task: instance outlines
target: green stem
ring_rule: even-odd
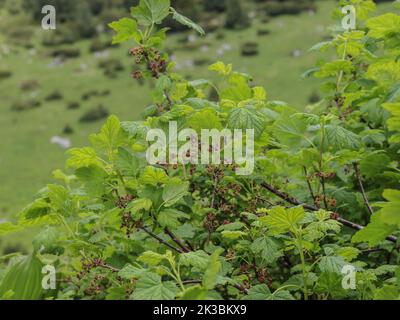
[[[340,88],[341,82],[343,78],[344,73],[343,70],[341,70],[338,76],[336,83],[336,90],[338,94],[340,90]],[[346,38],[344,50],[342,58],[342,60],[344,60],[346,59],[348,43],[348,42]]]
[[[302,288],[296,285],[286,285],[281,287],[276,290],[275,291],[273,294],[274,295],[283,290],[289,288],[300,288],[300,289]]]
[[[60,214],[56,213],[58,214],[56,214],[58,218],[71,236],[72,236],[72,238],[76,240],[77,238],[75,234],[68,224],[64,217]]]
[[[185,291],[185,287],[182,281],[179,270],[179,266],[176,270],[175,261],[168,260],[171,266],[172,272],[173,270],[174,277],[173,277],[177,282],[179,286],[180,287],[182,292]]]
[[[304,299],[307,300],[309,299],[308,292],[308,273],[306,267],[305,259],[303,249],[302,243],[302,238],[300,234],[298,234],[297,237],[297,247],[300,255],[302,272],[303,274],[303,279],[304,285],[303,283],[304,289],[303,287],[304,295]]]
[[[182,166],[184,178],[185,181],[188,180],[188,177],[185,163],[182,163]]]
[[[154,23],[151,24],[151,25],[146,31],[145,35],[143,39],[143,43],[146,44],[147,40],[149,39],[154,28]]]

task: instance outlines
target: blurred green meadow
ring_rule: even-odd
[[[53,30],[41,30],[40,20],[34,21],[29,20],[26,13],[14,12],[9,8],[9,2],[2,0],[0,4],[0,133],[1,141],[0,164],[0,221],[15,219],[17,213],[34,198],[36,192],[45,185],[53,182],[52,173],[57,168],[65,170],[66,150],[51,141],[55,137],[67,139],[73,148],[88,144],[88,136],[99,129],[106,114],[114,114],[124,120],[139,120],[141,112],[152,102],[149,92],[152,83],[139,84],[130,77],[134,62],[128,54],[129,47],[123,46],[113,48],[106,45],[112,41],[109,33],[102,32],[95,39],[86,39],[63,45],[44,46],[43,41]],[[312,79],[302,79],[301,74],[314,66],[320,55],[307,52],[314,44],[324,40],[330,34],[327,29],[335,0],[316,1],[316,11],[307,10],[298,15],[283,15],[267,18],[249,5],[251,26],[237,31],[220,27],[201,38],[190,32],[173,33],[165,49],[176,61],[176,71],[192,79],[210,77],[207,66],[218,60],[233,64],[235,69],[253,75],[255,84],[266,88],[270,100],[283,100],[300,110],[318,99],[319,82]],[[0,244],[7,252],[30,236],[24,235],[0,240]],[[18,31],[27,28],[32,32],[28,40],[18,40]],[[224,19],[222,14],[213,19]],[[59,28],[68,28],[60,24]]]

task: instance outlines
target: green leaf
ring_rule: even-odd
[[[399,300],[400,298],[400,293],[399,289],[395,286],[391,285],[385,285],[381,288],[377,289],[374,293],[374,300]]]
[[[275,235],[285,233],[294,230],[299,222],[303,219],[305,215],[303,207],[299,207],[288,209],[279,206],[272,209],[268,211],[268,215],[260,218],[260,221],[270,228],[271,233]]]
[[[361,253],[360,250],[354,247],[340,247],[340,248],[336,250],[336,255],[339,256],[343,257],[345,260],[350,262],[351,261],[357,258],[360,253]]]
[[[317,212],[313,213],[313,217],[317,219],[317,221],[312,222],[304,229],[305,231],[304,239],[311,242],[317,241],[327,235],[329,231],[333,231],[335,233],[339,233],[341,228],[339,223],[335,220],[330,219],[330,213],[324,210],[320,210]]]
[[[386,275],[391,273],[395,273],[398,267],[397,265],[382,265],[380,266],[374,270],[374,274],[378,276]]]
[[[392,103],[398,100],[399,97],[400,99],[400,83],[396,83],[392,88],[389,93],[387,100],[388,103]],[[399,115],[400,117],[400,110],[398,110]],[[399,107],[396,108],[399,109]]]
[[[143,210],[147,211],[150,210],[153,204],[151,200],[146,198],[141,198],[134,200],[129,203],[126,209],[127,211],[131,211],[132,213],[135,217],[138,216],[139,211]]]
[[[269,299],[271,296],[272,295],[270,290],[267,285],[263,284],[261,284],[259,285],[253,286],[248,292],[248,294],[241,299],[244,300],[269,300]]]
[[[200,133],[202,129],[210,129],[210,130],[214,129],[221,130],[222,128],[222,124],[220,119],[217,113],[214,109],[210,108],[206,108],[199,111],[189,118],[189,122],[188,123],[190,127]]]
[[[327,146],[337,151],[345,149],[355,150],[359,150],[361,146],[361,140],[359,136],[352,132],[339,126],[333,125],[325,125],[326,142]]]
[[[21,230],[21,226],[16,225],[10,222],[4,222],[0,223],[0,236],[4,236],[12,233],[17,232]]]
[[[324,42],[320,42],[312,46],[309,50],[311,52],[316,51],[323,52],[332,45],[332,41],[322,41]]]
[[[366,227],[359,231],[353,236],[352,241],[353,243],[357,243],[364,242],[368,243],[370,247],[374,247],[386,239],[386,237],[396,230],[396,226],[386,224],[382,222],[377,219],[379,217],[379,213],[375,213],[373,217],[373,221],[366,226]]]
[[[319,277],[317,283],[315,287],[316,292],[322,294],[328,294],[333,298],[342,298],[346,296],[346,291],[343,289],[342,284],[343,275],[341,274],[334,273],[330,272],[323,272]]]
[[[93,166],[79,168],[75,172],[76,177],[83,182],[85,186],[85,191],[90,195],[94,197],[99,197],[103,195],[106,191],[105,180],[108,176],[106,171],[101,168],[91,165]]]
[[[228,127],[231,129],[240,129],[244,130],[249,129],[254,129],[255,136],[256,138],[260,137],[263,132],[265,128],[265,124],[264,119],[262,114],[255,110],[250,108],[235,108],[230,111],[228,115]]]
[[[170,7],[171,5],[169,0],[140,0],[139,6],[131,8],[131,14],[134,18],[138,20],[139,23],[145,26],[149,26],[153,24],[160,24],[169,14]]]
[[[130,136],[137,139],[145,139],[148,131],[149,127],[140,122],[136,121],[126,121],[121,123],[121,126],[124,131]]]
[[[393,143],[397,143],[400,142],[400,103],[387,103],[382,105],[384,106],[383,107],[390,112],[391,116],[387,121],[387,125],[390,131],[395,131],[397,134],[392,135],[392,136],[389,141],[389,142]],[[400,88],[398,91],[400,92]]]
[[[384,172],[390,164],[391,160],[387,155],[381,152],[379,153],[371,153],[361,160],[360,165],[360,169],[362,174],[368,179],[380,174]]]
[[[131,297],[135,300],[173,300],[178,292],[179,291],[177,287],[173,281],[162,282],[161,278],[158,274],[147,272],[142,274],[137,282],[135,290]]]
[[[157,186],[145,185],[147,186],[144,186],[138,190],[138,194],[140,198],[145,198],[151,200],[154,208],[157,209],[161,207],[163,202],[162,197],[162,189]]]
[[[224,76],[230,75],[232,72],[232,64],[225,65],[223,62],[219,61],[209,66],[208,70],[209,69],[210,71],[214,71],[218,73],[219,75]]]
[[[265,89],[262,87],[258,86],[253,88],[252,88],[254,96],[253,95],[253,99],[257,100],[266,101],[267,99],[267,93]]]
[[[147,251],[137,258],[137,260],[147,264],[150,266],[158,266],[165,258],[165,256],[151,251]]]
[[[130,150],[129,149],[120,147],[118,150],[118,153],[116,157],[115,164],[116,168],[122,175],[127,176],[136,176],[139,170],[139,160],[135,157],[134,153]]]
[[[274,292],[269,300],[279,300],[284,301],[295,300],[295,299],[289,291],[285,290],[281,290],[277,292],[277,291]]]
[[[267,285],[263,284],[258,285],[254,286],[248,291],[248,295],[243,297],[242,300],[294,300],[294,298],[290,293],[289,291],[283,290],[278,290],[274,293],[271,293],[271,292]]]
[[[388,189],[384,191],[383,196],[388,202],[383,203],[379,204],[381,208],[379,212],[380,221],[389,225],[397,225],[397,228],[400,229],[400,190]]]
[[[68,190],[62,186],[58,185],[49,185],[47,186],[48,192],[48,196],[50,200],[52,207],[56,210],[64,215],[69,215],[72,210],[72,205]]]
[[[249,85],[249,78],[239,73],[234,73],[229,77],[228,86],[220,91],[220,96],[221,100],[225,99],[233,101],[237,103],[247,100],[251,99],[253,96],[253,92]]]
[[[32,219],[36,219],[47,215],[50,213],[51,209],[50,203],[49,203],[45,200],[41,198],[39,198],[25,208],[23,210],[21,214],[24,218],[29,220]]]
[[[126,288],[123,286],[118,286],[114,287],[109,287],[107,290],[106,300],[111,301],[118,301],[125,300],[126,298]]]
[[[345,60],[335,60],[337,61],[330,62],[323,65],[320,69],[320,70],[315,73],[315,76],[319,78],[333,77],[337,76],[340,72],[349,73],[354,69],[353,65],[351,61]]]
[[[260,257],[264,263],[269,264],[275,263],[277,259],[283,255],[284,254],[280,251],[278,246],[273,239],[261,237],[262,238],[257,238],[250,246],[251,251],[255,254],[256,257]]]
[[[389,60],[383,59],[385,60],[378,60],[377,62],[370,64],[367,72],[365,75],[366,78],[376,81],[380,84],[386,86],[391,86],[395,83],[400,82],[400,61]]]
[[[149,184],[147,185],[157,186],[160,184],[164,184],[168,182],[168,177],[164,170],[160,169],[161,168],[156,168],[152,166],[147,166],[144,171],[140,179],[143,184]]]
[[[306,134],[307,124],[305,120],[295,116],[288,110],[281,114],[281,116],[277,119],[272,128],[274,136],[279,140],[279,142],[286,146],[291,147],[299,148]]]
[[[392,13],[388,13],[383,15],[369,19],[367,22],[367,26],[369,29],[368,36],[375,39],[385,38],[392,35],[396,33],[400,33],[400,16],[396,14]]]
[[[343,267],[347,264],[343,257],[335,256],[324,256],[326,257],[322,257],[318,265],[321,272],[335,273],[340,274]]]
[[[175,231],[176,235],[181,238],[188,239],[192,239],[195,235],[195,231],[196,231],[195,227],[191,224],[189,223],[185,223],[177,228]]]
[[[109,24],[110,25],[108,26],[118,33],[114,36],[112,40],[112,44],[117,44],[131,40],[135,40],[139,45],[142,39],[142,38],[140,34],[137,29],[137,23],[135,20],[128,18],[123,18],[118,21],[115,21]]]
[[[196,31],[201,35],[204,36],[205,34],[205,32],[203,28],[188,18],[178,13],[175,9],[171,8],[171,9],[173,13],[173,19],[182,24]]]
[[[221,250],[217,250],[211,255],[207,269],[204,274],[202,282],[203,287],[208,290],[212,290],[216,284],[219,271],[221,270],[222,265],[219,259],[221,252]]]
[[[201,285],[196,285],[185,289],[185,291],[181,294],[179,296],[179,300],[189,300],[193,301],[198,300],[206,300],[208,291],[200,286]]]
[[[187,96],[189,92],[188,89],[188,84],[186,83],[176,83],[173,87],[170,93],[171,99],[174,101],[180,101]]]
[[[118,276],[122,277],[122,278],[127,280],[136,279],[143,275],[145,272],[146,274],[146,269],[135,267],[130,264],[128,264],[118,272]]]
[[[203,250],[199,250],[193,252],[185,253],[180,256],[180,264],[184,266],[191,266],[203,271],[207,269],[210,260],[210,256],[205,252]]]
[[[71,168],[75,168],[76,169],[82,167],[87,167],[91,165],[94,165],[101,166],[101,162],[99,161],[96,153],[94,149],[89,147],[84,147],[86,148],[75,148],[68,151],[67,152],[70,156],[70,157],[67,161],[67,166]]]
[[[219,226],[216,231],[219,232],[227,230],[230,231],[234,231],[243,229],[245,226],[245,224],[241,222],[236,222],[232,223],[226,224]]]
[[[242,231],[235,231],[225,230],[221,232],[222,236],[222,237],[227,239],[234,240],[240,238],[241,238],[247,235],[247,233]]]
[[[127,138],[125,132],[121,128],[121,124],[119,120],[116,116],[110,116],[102,128],[99,134],[94,134],[90,136],[90,140],[95,148],[105,153],[111,161],[114,158],[114,154],[117,149],[125,144]]]
[[[190,216],[184,213],[174,209],[164,209],[158,214],[157,219],[158,223],[163,227],[168,227],[173,229],[177,228],[183,224],[178,220],[183,218],[188,219]]]
[[[167,36],[166,34],[169,29],[170,28],[163,28],[159,30],[149,38],[146,44],[150,47],[157,47],[161,45],[166,40]]]
[[[42,272],[42,264],[36,256],[32,254],[20,260],[10,267],[6,273],[0,285],[0,297],[12,290],[13,293],[11,300],[38,300],[42,294],[42,281],[43,277]]]
[[[189,187],[189,183],[187,182],[183,182],[182,180],[178,179],[172,179],[164,186],[162,197],[164,201],[164,206],[166,207],[170,207],[172,206],[181,200],[188,192]]]

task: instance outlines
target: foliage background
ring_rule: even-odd
[[[219,61],[208,68],[220,75],[211,79],[220,85],[219,98],[209,92],[209,108],[193,104],[192,98],[207,97],[202,84],[189,82],[194,74],[188,73],[182,78],[166,69],[153,71],[152,77],[158,79],[152,95],[142,89],[148,84],[139,82],[140,90],[157,103],[145,111],[151,115],[146,122],[120,122],[116,116],[109,117],[99,134],[89,136],[94,148],[74,149],[69,152],[68,166],[76,169],[75,176],[67,176],[58,170],[53,175],[66,185],[49,184],[36,195],[36,200],[20,213],[18,224],[2,220],[1,233],[9,233],[34,225],[50,224],[55,226],[43,229],[34,242],[35,255],[13,258],[10,266],[1,272],[3,298],[18,296],[33,298],[41,296],[35,281],[39,274],[29,277],[27,271],[38,273],[40,262],[53,261],[59,265],[63,278],[58,298],[158,298],[162,299],[189,298],[309,299],[348,298],[367,299],[398,298],[398,255],[396,251],[398,217],[399,191],[394,190],[398,185],[398,52],[399,16],[392,13],[367,20],[367,14],[375,8],[371,1],[350,0],[359,7],[358,18],[366,23],[367,32],[357,31],[340,34],[338,29],[332,29],[335,39],[314,45],[313,51],[325,52],[325,60],[318,60],[317,67],[306,72],[326,81],[322,88],[324,98],[321,102],[316,90],[299,108],[300,94],[289,106],[274,99],[274,92],[267,94],[242,73],[233,72],[231,66]],[[255,127],[259,130],[257,138],[257,173],[247,179],[233,178],[229,167],[199,166],[187,173],[186,169],[145,167],[140,159],[141,132],[171,119],[199,128],[209,121],[231,128]],[[102,4],[98,2],[82,5],[62,1],[58,4],[77,14],[61,16],[62,33],[35,38],[41,43],[25,42],[37,34],[26,29],[8,32],[5,39],[11,38],[12,47],[2,46],[5,61],[22,46],[35,58],[39,53],[53,57],[51,68],[60,68],[82,56],[82,47],[72,47],[101,32],[101,26],[96,25]],[[220,13],[224,20],[213,19],[208,13],[192,19],[204,21],[209,32],[225,26],[233,36],[244,36],[253,27],[258,27],[257,36],[269,37],[272,29],[262,29],[254,20],[253,6],[282,6],[287,13],[306,11],[313,18],[320,2],[285,2],[248,3],[239,10],[239,2],[231,1],[224,8],[209,1],[203,8]],[[117,59],[109,59],[108,46],[101,37],[91,40],[89,52],[101,61],[91,67],[90,62],[72,65],[67,83],[77,85],[92,67],[103,70],[96,78],[118,79],[126,67]],[[174,47],[163,48],[176,60],[175,50],[194,58],[188,51],[208,52],[216,48],[216,55],[224,56],[223,51],[240,51],[241,59],[260,56],[260,42],[247,39],[236,49],[233,40],[218,48],[193,36],[177,35]],[[53,89],[41,101],[42,85],[37,79],[25,79],[18,84],[20,94],[11,98],[11,113],[27,115],[42,111],[42,101],[63,101],[65,92]],[[107,117],[110,111],[102,105],[79,116],[79,126],[66,122],[62,134],[86,133],[87,124]],[[345,263],[352,263],[359,271],[357,291],[346,293],[340,289],[338,274]],[[8,15],[18,15],[27,20],[38,15],[29,1],[6,10]],[[108,88],[82,92],[81,101],[111,99],[113,92]],[[165,59],[145,45],[161,38],[143,37],[146,59]],[[179,67],[184,70],[207,65],[209,60],[196,58]],[[119,34],[113,42],[122,36],[124,19],[109,25]],[[66,105],[69,112],[80,110],[83,103],[69,100]],[[1,71],[2,81],[13,79],[14,74],[10,68]],[[142,241],[146,235],[180,254],[174,254],[156,243]],[[145,8],[133,12],[143,27],[147,26],[142,20]],[[229,39],[219,30],[209,34],[219,40]],[[298,48],[291,51],[291,59],[300,58],[304,52]],[[340,224],[359,231],[354,235],[340,228]],[[129,32],[137,35],[136,22],[131,20]],[[264,16],[259,23],[270,25],[274,20]],[[137,91],[132,91],[132,104],[138,104]],[[127,4],[122,2],[105,8],[124,8]],[[170,13],[168,6],[161,9],[163,18]],[[108,269],[108,278],[99,274],[99,269]],[[127,102],[127,96],[117,92],[123,104]],[[279,28],[285,28],[284,18],[276,23]],[[142,53],[130,51],[139,61]],[[129,111],[128,120],[139,118]],[[249,64],[239,71],[248,73]],[[293,96],[298,94],[298,87],[294,85]],[[287,88],[287,78],[279,88]],[[179,247],[171,246],[166,236]],[[21,119],[16,117],[12,120],[14,125]],[[283,207],[282,201],[294,207]],[[37,46],[47,47],[42,53]],[[266,192],[276,197],[265,198]],[[83,19],[94,23],[81,24]],[[370,204],[368,198],[373,201],[386,201]],[[259,70],[261,63],[252,65]],[[76,96],[77,87],[70,91]],[[166,25],[176,24],[168,19]],[[57,224],[60,234],[54,233]],[[6,248],[6,254],[15,250]]]
[[[0,5],[0,70],[13,72],[10,78],[0,80],[0,134],[2,138],[0,160],[1,191],[0,196],[0,219],[9,220],[31,200],[36,191],[51,180],[52,171],[63,166],[66,159],[64,150],[50,143],[51,136],[63,135],[63,128],[68,125],[74,129],[74,133],[67,136],[75,147],[86,145],[88,135],[100,129],[101,121],[83,124],[78,121],[86,111],[102,104],[112,113],[123,119],[136,120],[149,102],[149,83],[140,86],[129,77],[130,59],[125,53],[129,49],[128,45],[104,49],[109,53],[109,58],[97,58],[89,49],[92,44],[98,42],[104,45],[111,42],[111,35],[108,31],[97,37],[95,33],[83,39],[76,22],[88,9],[88,5],[103,7],[103,12],[98,15],[89,14],[92,18],[90,25],[94,28],[125,15],[127,8],[133,5],[136,1],[46,1],[42,3],[60,5],[58,20],[67,20],[58,26],[57,34],[69,33],[71,24],[76,31],[71,44],[44,46],[43,40],[52,37],[53,31],[43,31],[40,27],[42,2],[34,0],[16,1],[2,0]],[[316,2],[317,11],[314,15],[306,11],[298,15],[284,15],[270,18],[256,7],[265,2],[239,1],[243,6],[256,15],[249,27],[237,30],[225,29],[226,11],[206,11],[202,1],[190,1],[190,8],[186,8],[188,1],[177,1],[178,7],[204,26],[209,22],[212,31],[204,38],[198,38],[192,43],[188,43],[187,37],[193,33],[184,29],[171,37],[167,45],[182,65],[181,72],[189,78],[211,76],[205,67],[211,63],[224,46],[231,46],[219,58],[235,65],[238,70],[252,74],[256,83],[267,88],[271,99],[284,99],[298,109],[302,109],[309,99],[319,88],[319,81],[312,79],[302,80],[300,75],[312,66],[318,54],[306,52],[314,44],[324,39],[329,33],[326,26],[334,6],[334,1],[325,0]],[[49,55],[55,50],[67,47],[77,48],[80,52],[80,57],[68,59],[60,66],[53,68],[48,67],[55,59]],[[126,71],[118,72],[111,81],[98,66],[99,62],[110,58],[118,59],[123,65]],[[15,103],[30,100],[32,96],[42,103],[41,107],[23,112],[17,112],[10,110]],[[249,40],[259,42],[259,54],[251,57],[241,57],[241,45]],[[82,101],[82,95],[94,90],[101,92],[109,89],[110,96],[93,97],[87,101]],[[20,242],[19,236],[17,241],[1,238],[0,245],[8,252]],[[21,82],[37,81],[40,87],[27,91],[20,90]],[[60,92],[64,98],[58,101],[44,101],[54,90]],[[67,106],[72,102],[78,102],[82,108],[76,110],[68,110]],[[259,36],[258,30],[268,30],[271,34]],[[294,50],[302,51],[299,57],[291,56]],[[211,1],[206,1],[205,8],[214,8]],[[209,48],[207,53],[197,49],[205,46]],[[198,60],[201,65],[193,65],[193,60]],[[87,69],[82,72],[81,65],[86,65]]]

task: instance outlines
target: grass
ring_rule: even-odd
[[[41,47],[38,41],[44,32],[37,27],[34,38],[35,52],[18,47],[12,54],[0,56],[0,69],[10,70],[13,74],[11,78],[0,80],[0,132],[2,149],[0,155],[0,220],[11,219],[28,203],[33,200],[35,193],[46,184],[53,182],[51,172],[58,168],[63,168],[66,157],[65,152],[58,146],[50,143],[51,136],[63,136],[62,130],[67,124],[75,130],[69,137],[74,148],[88,144],[88,136],[100,128],[102,121],[90,124],[79,123],[79,119],[85,111],[100,104],[108,108],[110,112],[125,120],[134,120],[139,118],[140,113],[151,101],[149,93],[150,85],[141,86],[131,79],[130,72],[133,62],[127,54],[128,47],[124,46],[109,50],[110,56],[121,60],[126,69],[114,79],[105,78],[102,70],[98,68],[99,59],[89,52],[90,41],[81,41],[73,46],[79,48],[82,53],[80,58],[67,60],[64,65],[54,68],[47,67],[54,60],[47,55],[48,49]],[[194,59],[211,63],[219,60],[234,64],[236,70],[252,74],[255,84],[265,87],[271,100],[284,100],[300,110],[307,104],[311,93],[318,89],[320,81],[310,79],[302,80],[299,76],[306,70],[313,67],[318,55],[306,52],[312,45],[323,40],[328,33],[326,29],[334,5],[334,1],[319,1],[319,11],[314,15],[304,13],[298,16],[285,16],[272,19],[269,23],[265,24],[260,21],[254,21],[252,27],[241,31],[231,31],[223,30],[224,38],[219,40],[216,33],[209,34],[204,39],[196,39],[191,50],[183,49],[181,41],[184,34],[173,35],[167,46],[183,67],[178,71],[190,78],[210,77],[206,64],[201,66],[190,66]],[[16,101],[30,97],[34,93],[44,104],[39,108],[22,112],[11,111],[10,106]],[[259,43],[259,55],[252,57],[242,57],[240,53],[241,45],[249,41]],[[41,88],[35,92],[22,92],[19,88],[20,83],[26,80],[37,80]],[[112,93],[108,96],[92,98],[88,101],[81,101],[81,96],[89,90],[108,90]],[[55,102],[44,102],[44,98],[55,90],[60,91],[65,99]],[[3,239],[3,245],[19,243],[26,235]],[[82,107],[76,110],[67,110],[68,102],[79,102]],[[256,35],[259,29],[268,29],[271,34],[262,36]],[[216,53],[224,46],[232,47],[221,56]],[[0,12],[3,22],[13,18]],[[0,48],[6,39],[0,35]],[[301,54],[297,57],[291,56],[295,50]],[[86,69],[82,70],[84,64]]]

